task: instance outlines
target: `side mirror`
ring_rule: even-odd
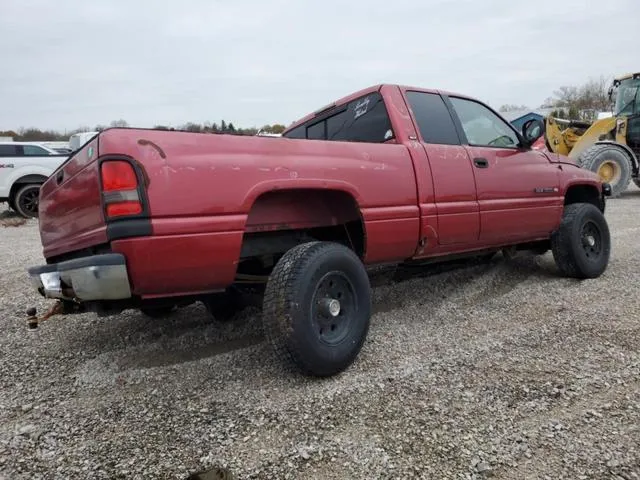
[[[542,136],[544,132],[544,125],[542,121],[538,119],[530,119],[523,124],[522,129],[522,135],[527,144],[529,145],[533,144],[536,140]]]

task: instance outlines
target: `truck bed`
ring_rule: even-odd
[[[286,187],[291,181],[299,188],[331,189],[348,193],[358,202],[365,221],[370,221],[370,237],[387,230],[392,223],[400,235],[388,239],[386,243],[397,249],[399,257],[413,253],[419,233],[419,212],[416,199],[416,184],[411,157],[406,146],[276,138],[117,128],[103,131],[56,171],[42,188],[41,236],[45,258],[50,262],[81,256],[87,252],[120,251],[131,260],[133,273],[138,280],[135,291],[165,294],[177,277],[196,291],[204,285],[228,282],[234,265],[219,265],[213,257],[237,259],[245,230],[266,231],[286,227],[272,224],[259,214],[249,215],[258,197]],[[132,159],[142,173],[145,211],[133,218],[125,218],[106,222],[100,184],[100,161],[116,158]],[[140,258],[155,256],[164,262],[142,262]],[[300,218],[296,217],[286,228],[300,228]],[[209,274],[202,267],[202,261],[213,267]],[[175,240],[179,235],[182,248],[177,250]]]

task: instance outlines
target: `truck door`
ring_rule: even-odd
[[[482,103],[465,98],[449,96],[450,105],[465,137],[464,141],[471,157],[477,190],[477,197],[480,210],[480,242],[484,244],[507,240],[531,240],[549,235],[560,221],[564,200],[560,190],[560,171],[557,165],[552,164],[542,152],[522,148],[513,127]]]
[[[480,230],[480,217],[473,168],[467,151],[463,146],[450,113],[442,97],[436,93],[412,90],[404,92],[419,132],[420,142],[426,153],[428,165],[416,164],[416,176],[429,176],[433,186],[435,208],[437,217],[437,239],[439,245],[472,245],[477,244]],[[421,202],[421,209],[429,208]],[[420,213],[425,218],[425,213]]]

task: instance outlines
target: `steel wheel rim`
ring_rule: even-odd
[[[602,234],[600,229],[597,224],[591,221],[587,221],[582,227],[580,236],[581,244],[587,260],[594,262],[598,260],[602,253]]]
[[[319,341],[330,346],[335,346],[343,342],[348,335],[354,321],[354,317],[357,312],[355,288],[352,283],[342,272],[333,271],[326,274],[317,282],[311,305],[311,312],[312,326]]]
[[[28,190],[22,195],[20,196],[19,203],[21,210],[32,215],[36,215],[38,213],[39,199],[39,188],[34,187]]]
[[[618,180],[621,174],[620,168],[618,164],[611,160],[605,160],[600,166],[597,173],[601,180],[604,182],[610,183],[615,180]]]

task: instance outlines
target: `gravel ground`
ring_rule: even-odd
[[[499,255],[488,265],[468,265],[454,270],[427,272],[396,284],[375,286],[375,311],[369,338],[356,364],[339,377],[314,381],[285,373],[264,341],[256,313],[246,309],[233,323],[220,326],[209,321],[200,305],[186,308],[167,320],[151,320],[131,311],[109,318],[80,315],[53,319],[30,333],[26,328],[25,309],[36,305],[41,313],[48,304],[30,290],[24,268],[42,261],[36,222],[0,229],[1,302],[0,421],[0,478],[15,479],[59,478],[180,479],[195,471],[220,465],[229,467],[239,478],[267,479],[308,478],[330,479],[430,478],[640,479],[640,259],[638,252],[640,193],[633,185],[624,197],[609,202],[607,214],[614,242],[610,267],[600,279],[580,282],[558,277],[551,254],[506,262]]]

